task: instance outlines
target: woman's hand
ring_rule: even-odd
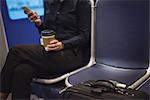
[[[39,17],[37,13],[32,11],[29,11],[25,13],[28,15],[28,20],[29,18],[30,22],[34,22],[37,26],[40,26],[42,22],[40,18],[40,15]]]
[[[63,43],[58,41],[59,40],[54,39],[56,40],[52,40],[49,45],[47,45],[46,51],[58,51],[63,49],[64,47]]]

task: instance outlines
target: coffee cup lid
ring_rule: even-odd
[[[54,30],[50,30],[46,29],[46,30],[41,31],[42,36],[45,35],[43,36],[51,35],[55,35],[55,31]]]

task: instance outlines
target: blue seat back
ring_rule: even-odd
[[[109,65],[123,68],[140,69],[147,69],[149,61],[149,10],[149,1],[147,0],[99,0],[98,4],[97,5],[97,16],[96,26],[97,30],[96,35],[96,59],[97,63],[101,63]]]

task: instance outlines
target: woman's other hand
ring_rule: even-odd
[[[47,44],[46,51],[58,51],[63,49],[64,47],[63,43],[58,41],[58,40],[55,39],[55,40],[50,41],[50,44],[48,46]]]

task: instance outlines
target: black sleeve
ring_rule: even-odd
[[[77,17],[78,33],[80,34],[70,39],[62,41],[64,45],[64,48],[69,48],[77,46],[83,46],[87,43],[89,42],[90,38],[90,29],[91,23],[90,25],[91,21],[91,16],[90,18],[91,14],[91,8],[90,4],[88,0],[78,0],[77,6],[76,10],[77,9]]]
[[[39,31],[40,32],[45,29],[47,29],[46,24],[45,26],[46,19],[45,19],[47,15],[46,13],[48,9],[49,11],[48,5],[49,7],[49,1],[48,0],[44,0],[44,20],[40,26],[34,25],[37,27]]]

